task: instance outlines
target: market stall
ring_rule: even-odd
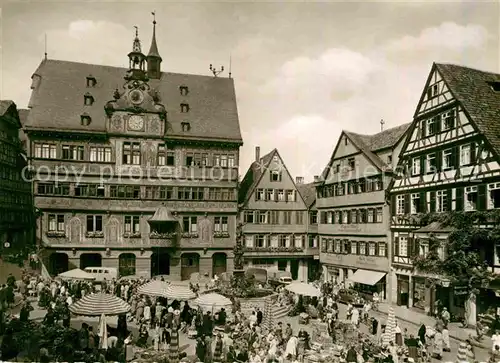
[[[144,295],[156,297],[167,297],[167,288],[171,285],[167,282],[158,280],[153,280],[151,281],[146,283],[138,288],[138,291],[137,291],[139,295]]]
[[[87,281],[91,281],[95,280],[95,276],[77,268],[77,269],[70,270],[59,274],[58,273],[57,278],[64,280],[74,280]]]
[[[190,287],[185,285],[169,284],[165,290],[165,294],[164,297],[175,300],[180,301],[187,301],[196,298],[196,294],[192,291]]]
[[[223,308],[227,309],[232,306],[232,302],[226,297],[217,293],[210,293],[201,295],[194,300],[191,304],[195,307],[199,307],[205,311],[209,311],[213,313]]]

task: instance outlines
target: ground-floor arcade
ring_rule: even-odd
[[[297,281],[306,282],[315,280],[319,276],[320,267],[319,260],[312,257],[310,258],[271,257],[263,256],[261,257],[245,257],[245,268],[262,268],[268,270],[278,270],[290,272],[292,279]]]
[[[75,268],[98,267],[107,267],[116,268],[121,276],[134,275],[148,277],[161,275],[173,280],[188,280],[193,273],[207,274],[211,277],[232,271],[234,266],[232,249],[175,250],[171,248],[155,248],[150,250],[140,249],[87,249],[83,250],[73,249],[66,250],[60,249],[46,249],[44,262],[50,274],[55,275]]]

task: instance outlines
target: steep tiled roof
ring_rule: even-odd
[[[13,101],[9,100],[0,100],[0,116],[3,116],[7,111],[14,103]]]
[[[240,184],[238,197],[239,203],[244,203],[248,199],[260,180],[262,175],[268,167],[278,149],[273,149],[271,152],[261,157],[259,161],[254,161],[250,166]]]
[[[307,184],[296,184],[297,189],[301,195],[305,203],[307,208],[309,208],[315,203],[316,199],[316,189],[314,183],[309,183]]]
[[[31,109],[26,124],[28,128],[60,129],[65,130],[101,132],[105,130],[105,117],[104,107],[107,102],[113,100],[114,89],[122,87],[125,82],[124,77],[128,69],[123,68],[56,60],[44,60],[34,73],[33,90],[30,102]],[[157,91],[162,103],[167,108],[167,119],[169,123],[169,136],[178,137],[216,139],[241,142],[241,137],[233,79],[219,77],[161,72],[161,79],[148,81],[151,88]],[[82,126],[80,117],[86,111],[92,118],[91,126]],[[90,106],[84,106],[84,95],[88,92],[94,97],[94,103]],[[86,79],[90,75],[98,81],[95,87],[86,88]],[[191,127],[189,132],[182,132],[181,122],[189,122]],[[182,114],[180,106],[183,102],[189,104],[189,112]],[[179,86],[188,86],[189,92],[186,96],[181,95]]]
[[[491,73],[456,65],[448,64],[435,64],[436,67],[455,99],[461,103],[479,130],[488,140],[499,156],[500,154],[500,92],[496,91],[491,87],[491,83],[500,82],[500,74]]]
[[[412,123],[407,123],[396,127],[388,129],[373,135],[363,135],[347,131],[343,131],[355,145],[381,170],[389,170],[390,168],[380,157],[375,154],[378,151],[389,148],[393,148],[404,135]]]

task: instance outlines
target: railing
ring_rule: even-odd
[[[320,253],[319,252],[318,248],[313,248],[291,247],[245,247],[244,250],[245,253],[256,254],[264,253],[275,254],[299,254],[303,255],[308,254],[312,255]]]

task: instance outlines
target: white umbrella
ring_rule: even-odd
[[[102,314],[100,320],[99,325],[99,329],[98,334],[100,338],[100,342],[99,344],[101,349],[106,349],[108,348],[107,341],[107,325],[106,318],[105,314]]]
[[[131,307],[123,300],[111,294],[99,293],[93,293],[83,297],[71,305],[69,309],[73,314],[87,316],[102,316],[103,314],[112,316],[129,313]]]
[[[311,284],[300,282],[293,282],[290,284],[285,286],[285,289],[296,294],[306,296],[313,297],[317,297],[321,296],[321,291],[317,288]]]
[[[196,294],[191,290],[189,286],[183,285],[179,285],[169,284],[169,285],[166,289],[165,294],[164,296],[170,299],[172,299],[182,301],[190,300],[196,298]]]
[[[205,310],[211,311],[212,310],[216,310],[222,308],[226,308],[232,306],[231,300],[224,296],[216,293],[209,293],[200,296],[193,301],[192,305],[200,307]]]
[[[169,283],[164,281],[158,280],[153,280],[151,281],[146,283],[138,288],[138,294],[152,296],[167,297],[167,289],[169,285]]]
[[[78,269],[75,269],[58,274],[57,277],[67,280],[95,280],[95,276],[77,268]]]

